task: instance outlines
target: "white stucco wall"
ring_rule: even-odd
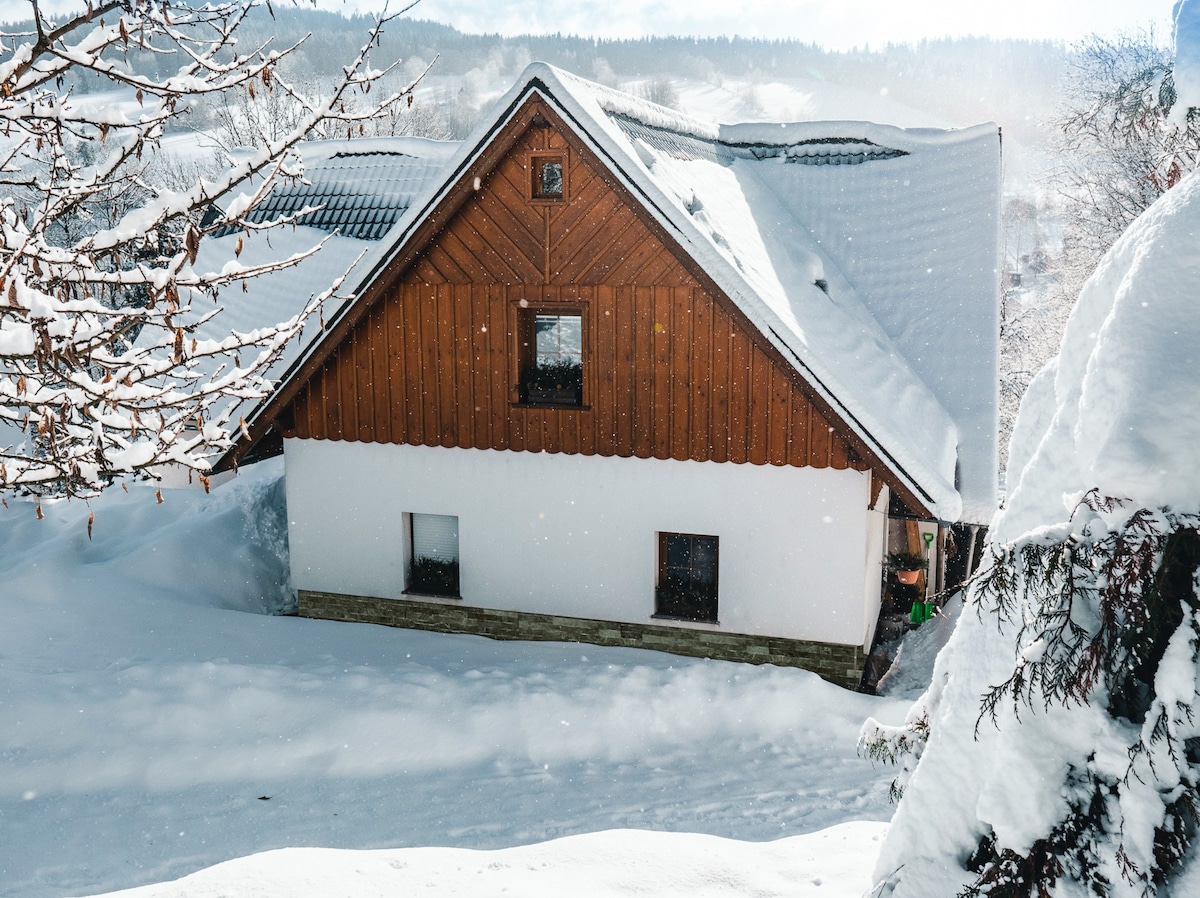
[[[872,510],[868,512],[867,541],[864,562],[865,570],[863,600],[863,615],[868,627],[862,644],[868,650],[874,637],[882,601],[883,587],[883,559],[886,554],[888,528],[887,511],[891,492],[887,486],[883,486]]]
[[[617,621],[652,622],[659,530],[719,536],[718,629],[728,632],[766,634],[845,644],[864,644],[871,637],[878,608],[879,558],[864,566],[864,558],[882,553],[883,516],[868,510],[869,476],[858,472],[799,468],[289,439],[285,443],[288,513],[293,585],[299,589],[400,599],[404,585],[403,515],[408,511],[459,516],[461,600],[467,605]]]

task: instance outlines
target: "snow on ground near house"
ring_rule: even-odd
[[[963,609],[962,594],[957,594],[950,598],[932,619],[915,629],[910,630],[897,640],[894,648],[889,654],[892,660],[891,666],[877,684],[877,692],[881,695],[917,699],[929,688],[936,658],[941,649],[946,645],[956,626]]]
[[[863,862],[873,855],[886,823],[846,823],[814,834],[761,843],[747,843],[703,835],[620,830],[569,837],[545,843],[495,851],[442,848],[416,848],[367,852],[324,849],[286,849],[229,862],[187,877],[183,881],[143,887],[118,893],[125,898],[169,898],[185,894],[191,898],[327,898],[332,895],[375,896],[409,895],[431,890],[437,895],[501,895],[604,898],[608,896],[651,895],[662,898],[742,898],[746,895],[837,898],[857,898],[869,885]]]
[[[43,522],[27,502],[0,509],[0,784],[0,882],[6,895],[34,898],[97,893],[174,879],[233,858],[284,847],[505,849],[578,834],[625,829],[702,833],[756,844],[853,821],[887,821],[890,768],[875,768],[855,755],[856,732],[867,715],[895,724],[908,702],[852,694],[802,671],[687,659],[649,652],[572,644],[502,642],[262,614],[285,603],[282,492],[277,461],[254,467],[207,497],[200,491],[166,492],[160,506],[149,488],[114,489],[91,503],[43,503]],[[875,854],[879,825],[823,835],[855,842],[854,848],[743,846],[680,835],[671,853],[712,858],[712,889],[743,881],[767,894],[799,868],[856,895]],[[328,856],[284,855],[283,867],[344,863],[373,870],[405,863],[444,892],[486,864],[569,863],[579,843],[568,841],[482,858],[432,852],[332,860]],[[613,834],[595,837],[615,868],[658,869],[660,836]],[[268,884],[280,856],[268,855],[245,866],[245,894],[292,894]],[[578,881],[621,893],[620,869],[601,880],[596,868],[579,869]],[[380,894],[379,879],[368,879],[359,894]],[[664,883],[691,864],[659,869]],[[89,510],[96,513],[92,540],[86,535]],[[859,865],[836,859],[854,851]],[[804,868],[806,851],[820,859]]]

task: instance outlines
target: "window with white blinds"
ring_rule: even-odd
[[[458,531],[458,516],[423,514],[414,513],[411,517],[412,535],[412,552],[414,560],[425,559],[457,562],[459,558]]]

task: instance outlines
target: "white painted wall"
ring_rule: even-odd
[[[886,554],[887,524],[887,512],[891,492],[887,486],[883,486],[872,510],[868,512],[867,541],[864,563],[865,570],[863,602],[863,615],[867,626],[862,644],[868,651],[874,638],[882,601],[883,589],[883,559]]]
[[[659,530],[719,536],[719,625],[679,624],[739,633],[774,635],[845,644],[863,644],[870,639],[878,609],[878,558],[864,567],[864,558],[882,553],[883,516],[868,510],[869,477],[859,471],[781,467],[293,439],[285,441],[289,530],[293,586],[303,589],[400,599],[404,585],[403,514],[409,511],[459,516],[462,599],[466,605],[639,623],[652,622]]]

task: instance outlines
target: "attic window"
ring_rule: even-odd
[[[583,406],[583,360],[584,332],[582,310],[578,308],[552,308],[542,309],[523,308],[519,312],[519,402],[528,405]]]
[[[531,156],[532,186],[532,198],[539,200],[562,200],[565,195],[565,169],[563,156],[559,155],[550,156]]]

